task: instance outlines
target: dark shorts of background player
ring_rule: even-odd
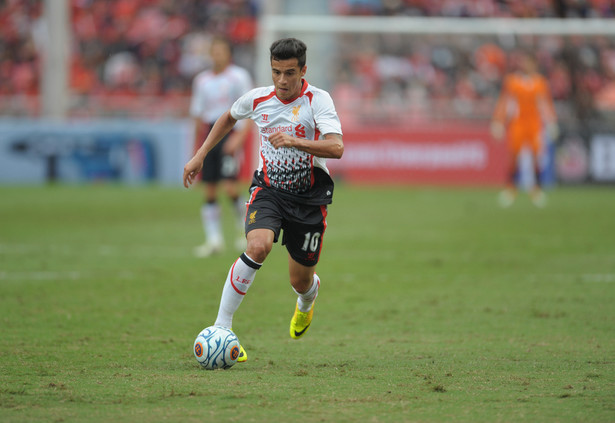
[[[318,264],[324,234],[326,227],[327,205],[306,205],[290,201],[277,195],[272,189],[257,187],[252,192],[248,204],[245,225],[246,234],[255,229],[270,229],[275,233],[274,242],[278,241],[281,229],[283,232],[282,244],[285,245],[291,257],[300,264],[310,267]]]
[[[201,180],[205,182],[214,183],[218,182],[223,179],[236,180],[239,172],[239,167],[237,159],[230,155],[224,154],[223,147],[228,138],[232,132],[229,132],[206,156],[203,163],[203,169],[201,173]]]

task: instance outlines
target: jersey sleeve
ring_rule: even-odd
[[[342,134],[341,124],[331,97],[327,92],[321,91],[314,99],[313,106],[314,118],[317,128],[322,135],[331,133]]]
[[[238,71],[236,77],[236,84],[234,88],[238,98],[252,90],[253,86],[251,77],[247,70],[237,67]],[[242,128],[248,123],[237,118],[238,122],[236,128]]]
[[[230,112],[232,117],[237,120],[248,119],[251,117],[253,111],[252,104],[253,106],[254,92],[256,90],[251,90],[240,97],[235,101],[231,107]]]

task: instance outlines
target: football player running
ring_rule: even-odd
[[[192,184],[202,167],[204,158],[233,127],[238,120],[251,119],[258,128],[260,139],[259,163],[252,182],[245,220],[247,249],[231,266],[225,282],[215,325],[231,329],[233,316],[282,231],[282,243],[289,253],[289,282],[297,295],[295,310],[290,323],[290,336],[295,339],[301,338],[310,326],[321,279],[314,273],[320,256],[326,225],[327,207],[332,201],[334,185],[326,165],[326,159],[340,159],[344,151],[340,121],[331,98],[327,92],[311,85],[304,79],[306,72],[306,44],[294,38],[286,38],[274,42],[270,48],[270,60],[273,86],[256,88],[243,95],[215,123],[204,143],[184,168],[183,181],[186,187]],[[245,349],[241,346],[239,362],[247,361]]]

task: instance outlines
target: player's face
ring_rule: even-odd
[[[300,93],[302,85],[302,79],[306,72],[307,65],[300,69],[297,58],[293,58],[285,60],[271,60],[272,77],[277,97],[283,100],[290,100],[296,98]]]
[[[534,60],[529,56],[525,55],[521,57],[520,62],[520,67],[522,71],[528,73],[532,73],[536,71],[536,66]]]
[[[231,59],[231,53],[229,47],[225,43],[221,42],[215,42],[211,45],[210,52],[210,56],[213,62],[214,69],[218,71],[223,69],[230,63]]]

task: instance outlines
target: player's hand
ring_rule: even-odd
[[[277,132],[269,136],[269,141],[273,146],[276,150],[282,147],[293,147],[294,138],[291,136],[283,132]]]
[[[183,180],[183,184],[187,189],[193,182],[196,177],[202,169],[203,165],[203,160],[196,156],[194,156],[184,167]]]
[[[503,139],[505,134],[505,128],[503,124],[499,122],[495,121],[493,121],[490,126],[490,131],[492,136],[498,141]]]

